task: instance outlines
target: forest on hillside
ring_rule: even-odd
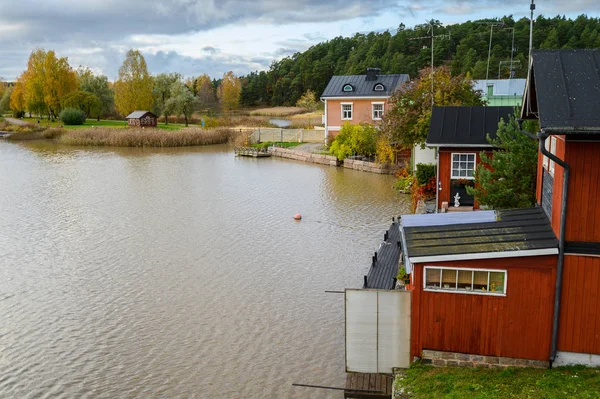
[[[241,104],[249,106],[258,105],[293,105],[308,89],[320,96],[332,75],[364,74],[367,67],[378,67],[385,73],[406,73],[415,78],[419,70],[431,64],[431,39],[422,38],[431,35],[428,25],[409,29],[401,23],[396,32],[373,32],[366,34],[357,33],[352,37],[340,37],[312,46],[307,50],[273,63],[268,71],[253,72],[242,78]],[[441,36],[434,39],[434,65],[449,65],[453,75],[470,73],[473,79],[484,79],[486,75],[491,26],[489,22],[494,22],[489,72],[489,78],[508,78],[510,74],[509,64],[514,31],[514,46],[513,59],[516,66],[515,77],[526,77],[529,42],[529,19],[525,18],[515,21],[511,15],[496,20],[474,21],[444,26],[439,21],[431,20],[434,36]],[[560,15],[553,18],[537,17],[534,23],[533,48],[540,49],[600,48],[600,18],[592,18],[582,15],[573,20]]]

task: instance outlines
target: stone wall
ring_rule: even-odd
[[[269,148],[269,152],[274,156],[306,162],[313,163],[329,165],[334,166],[338,166],[339,162],[335,156],[320,154],[314,154],[306,152],[274,147]]]
[[[375,173],[384,174],[394,174],[398,169],[398,167],[383,166],[379,164],[371,162],[356,160],[345,159],[343,162],[343,167],[347,168]]]
[[[473,367],[496,368],[519,367],[549,368],[549,362],[545,361],[522,359],[502,357],[465,354],[461,353],[427,350],[422,350],[422,360],[424,364],[430,364],[434,366],[450,366]]]

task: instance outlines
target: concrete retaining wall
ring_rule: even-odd
[[[430,364],[434,366],[452,366],[473,367],[496,368],[519,367],[549,368],[549,361],[544,361],[523,359],[489,356],[475,355],[459,353],[428,350],[423,350],[422,355],[423,363]]]
[[[274,156],[306,162],[336,166],[340,164],[335,156],[320,154],[314,154],[306,152],[274,147],[269,148],[269,152]]]
[[[344,159],[343,163],[343,167],[347,168],[375,173],[384,174],[394,174],[398,169],[398,167],[383,166],[377,163],[355,160]]]

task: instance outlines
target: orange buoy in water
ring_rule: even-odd
[[[294,216],[294,220],[301,220],[302,218],[301,214],[300,213],[296,213]]]

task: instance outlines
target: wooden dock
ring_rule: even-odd
[[[377,251],[372,258],[372,263],[367,276],[364,277],[364,284],[363,288],[389,290],[394,289],[396,282],[396,277],[398,273],[398,264],[401,254],[401,237],[399,227],[399,222],[394,221],[384,235],[384,240]]]
[[[344,398],[363,399],[374,399],[391,398],[392,394],[392,375],[385,374],[365,373],[347,373],[346,384],[344,392]]]
[[[245,147],[234,147],[234,151],[236,156],[254,157],[254,158],[265,157],[269,157],[272,155],[267,150],[263,148]]]

